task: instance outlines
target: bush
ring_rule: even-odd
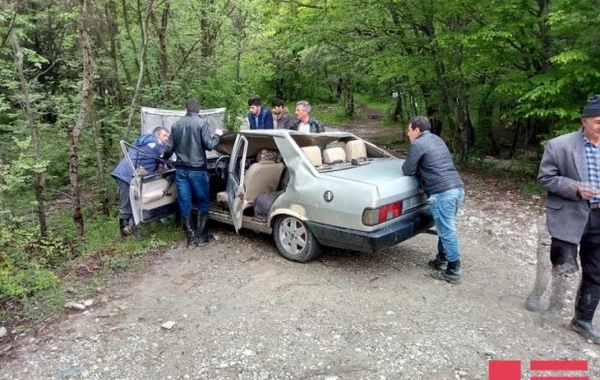
[[[58,278],[53,271],[43,268],[39,264],[32,262],[24,266],[16,267],[8,261],[5,260],[0,267],[0,300],[13,297],[21,298],[32,294],[37,291],[47,289],[53,286],[57,283]]]

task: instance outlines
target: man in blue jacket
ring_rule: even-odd
[[[262,107],[260,98],[256,97],[254,98],[250,98],[248,102],[249,110],[248,117],[250,129],[274,129],[273,122],[273,116],[270,110],[266,108]]]
[[[131,145],[137,149],[130,149],[128,156],[135,167],[135,171],[141,175],[156,173],[161,162],[158,158],[164,153],[164,145],[169,137],[169,133],[164,127],[156,127],[152,134],[146,134],[137,138]],[[132,222],[132,212],[130,200],[130,184],[136,173],[124,156],[119,162],[111,174],[118,183],[120,203],[119,214],[119,224],[120,232],[122,237],[134,235],[134,230]]]

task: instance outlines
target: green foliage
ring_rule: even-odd
[[[345,124],[352,119],[344,112],[344,105],[337,103],[339,104],[321,104],[314,106],[311,112],[312,116],[318,120],[322,121],[326,125],[336,125]]]

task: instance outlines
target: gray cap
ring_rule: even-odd
[[[588,100],[588,102],[584,108],[581,115],[581,118],[585,118],[600,117],[600,95],[596,95],[594,96]]]

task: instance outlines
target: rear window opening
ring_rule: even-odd
[[[338,138],[334,136],[291,136],[293,138],[314,167],[320,172],[324,172],[347,169],[358,166],[367,165],[375,160],[382,159],[390,159],[392,156],[383,150],[373,145],[362,140],[350,137],[346,137]]]

